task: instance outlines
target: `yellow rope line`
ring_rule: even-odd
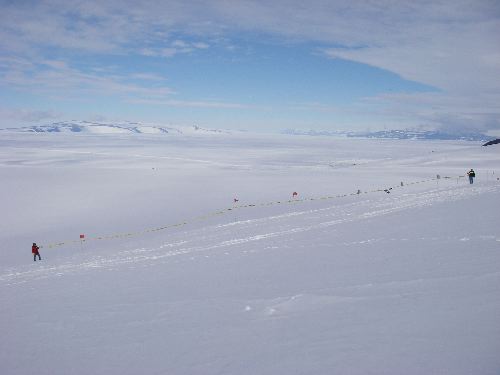
[[[246,208],[261,207],[283,204],[294,204],[318,200],[328,200],[341,198],[363,194],[367,194],[381,192],[388,192],[393,189],[416,184],[439,180],[439,178],[433,178],[404,184],[403,186],[398,185],[384,189],[379,189],[367,191],[361,191],[353,193],[333,196],[326,196],[314,198],[293,199],[282,201],[265,202],[261,203],[253,204],[239,205],[196,217],[190,220],[160,227],[143,230],[141,231],[117,234],[113,234],[105,236],[94,237],[83,239],[60,242],[39,246],[41,248],[53,248],[71,244],[87,242],[87,241],[106,240],[129,237],[165,230],[186,225],[193,222],[206,220],[212,217],[225,214],[232,211]],[[440,177],[444,179],[450,179],[453,177]],[[461,178],[465,176],[457,176]]]

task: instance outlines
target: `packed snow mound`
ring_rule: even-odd
[[[51,124],[17,128],[8,128],[3,130],[18,132],[43,133],[76,133],[99,134],[186,134],[190,135],[205,134],[229,134],[229,131],[202,128],[198,126],[168,126],[137,123],[133,122],[117,123],[106,123],[83,121],[66,121],[64,122],[56,122]]]

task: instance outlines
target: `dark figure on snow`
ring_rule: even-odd
[[[469,180],[470,184],[473,184],[474,176],[475,178],[475,173],[473,169],[472,169],[468,172],[467,173],[468,177],[469,175]]]
[[[40,261],[41,259],[41,257],[39,251],[39,247],[35,244],[37,243],[33,243],[32,248],[32,252],[34,257],[34,261],[36,261],[36,260],[37,255]]]

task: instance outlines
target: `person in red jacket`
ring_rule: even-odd
[[[39,247],[35,244],[37,243],[33,243],[32,248],[32,252],[34,257],[34,261],[36,261],[36,256],[38,255],[39,260],[41,260],[41,257],[39,251]]]

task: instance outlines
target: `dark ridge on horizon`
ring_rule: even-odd
[[[487,146],[495,144],[499,144],[500,143],[500,139],[497,138],[497,139],[492,140],[484,144],[483,145],[483,146]]]

